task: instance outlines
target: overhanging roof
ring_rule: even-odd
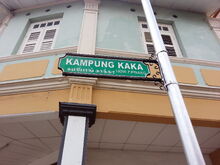
[[[151,0],[152,4],[156,6],[159,6],[168,8],[184,10],[189,11],[207,13],[214,12],[219,6],[219,0],[174,0]],[[75,1],[77,0],[0,0],[0,3],[4,5],[8,10],[17,10],[21,9],[34,7],[39,6],[46,4],[62,3]],[[120,1],[125,1],[133,3],[141,3],[141,0],[122,0]]]
[[[220,6],[219,7],[220,1],[218,0],[150,0],[154,6],[158,6],[167,8],[183,10],[188,11],[204,13],[211,13],[217,10]],[[123,1],[141,3],[141,0],[121,0]]]

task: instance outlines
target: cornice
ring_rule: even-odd
[[[0,57],[0,63],[7,62],[16,61],[18,60],[29,59],[43,57],[54,55],[57,55],[69,52],[71,52],[75,53],[77,50],[77,46],[72,46],[74,47],[68,47],[64,48],[54,49],[49,50],[40,52],[30,53],[24,54],[12,55],[5,57]]]
[[[57,55],[69,52],[76,53],[78,48],[77,46],[72,46],[74,47],[70,47],[55,49],[51,49],[51,50],[33,53],[24,54],[12,55],[5,57],[0,57],[0,63],[8,62],[26,59],[36,58],[40,57],[44,57],[53,55]],[[149,58],[150,56],[150,55],[142,53],[127,52],[123,51],[113,50],[97,48],[96,49],[95,53],[98,55],[104,55],[121,56],[126,57],[145,58]],[[170,57],[171,61],[173,62],[187,64],[191,64],[205,66],[216,67],[220,67],[220,62],[213,61],[209,61],[193,59],[182,58]]]
[[[144,58],[149,58],[150,56],[149,54],[139,53],[128,52],[115,50],[104,49],[100,48],[96,48],[96,54],[102,54],[106,55],[121,56],[129,57]],[[190,64],[206,66],[216,67],[220,67],[220,60],[219,62],[213,61],[202,60],[194,59],[183,58],[175,57],[170,57],[171,62],[181,63],[186,64]]]
[[[70,88],[70,84],[75,84],[92,85],[96,89],[114,90],[121,91],[132,92],[143,93],[163,95],[167,95],[165,91],[161,90],[151,82],[127,80],[104,79],[93,78],[75,77],[65,77],[59,76],[61,77],[52,78],[27,81],[8,83],[0,84],[0,96],[10,95],[15,94],[29,93],[45,91],[54,90],[65,89]],[[180,84],[181,91],[184,97],[199,98],[205,99],[220,100],[220,88],[214,87],[191,86],[191,85]]]
[[[193,86],[181,84],[179,85],[181,90],[181,91],[185,97],[202,98],[209,99],[213,99],[220,100],[220,88],[218,87],[207,87],[199,86],[195,86],[191,85]]]
[[[145,82],[126,80],[122,80],[116,81],[114,80],[110,81],[106,79],[106,80],[97,81],[97,83],[95,87],[96,89],[100,89],[117,90],[129,92],[148,93],[152,94],[167,95],[166,92],[166,91],[160,89],[158,86],[154,85],[154,83],[150,82]],[[193,86],[189,85],[181,84],[179,84],[181,91],[184,97],[199,98],[207,99],[211,99],[220,100],[220,88],[214,87]]]
[[[7,95],[17,94],[28,93],[45,91],[49,90],[53,90],[64,89],[70,87],[70,86],[69,82],[67,78],[58,77],[58,78],[43,79],[37,80],[27,81],[8,83],[0,84],[0,96]]]
[[[160,90],[158,86],[154,85],[154,83],[152,82],[137,81],[127,80],[115,80],[104,79],[97,81],[95,88],[98,89],[117,90],[121,91],[132,92],[144,93],[159,94],[166,95],[166,92],[162,90]]]

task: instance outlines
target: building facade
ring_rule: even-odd
[[[63,128],[59,120],[59,102],[68,102],[94,104],[97,106],[97,114],[96,123],[89,129],[86,165],[118,165],[122,164],[135,165],[150,164],[164,165],[187,164],[186,160],[178,131],[166,91],[153,83],[145,81],[98,78],[90,78],[70,76],[63,76],[58,67],[58,59],[68,53],[75,53],[95,55],[140,58],[148,58],[155,53],[154,47],[142,7],[141,2],[137,0],[103,0],[99,1],[93,0],[69,0],[63,1],[43,0],[23,2],[1,0],[0,5],[0,122],[0,160],[5,165],[45,165],[56,164],[58,156]],[[207,165],[219,165],[220,149],[220,42],[218,36],[219,18],[208,18],[206,13],[215,11],[218,6],[218,0],[210,2],[190,1],[186,4],[170,0],[166,2],[153,0],[152,2],[155,16],[167,51],[179,84],[203,154]],[[215,25],[208,23],[214,19]]]

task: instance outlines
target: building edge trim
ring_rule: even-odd
[[[48,56],[57,55],[63,54],[69,52],[76,53],[78,48],[78,46],[70,46],[72,47],[59,48],[41,52],[31,53],[21,55],[21,54],[16,55],[12,55],[4,57],[0,57],[0,63],[26,59],[36,58],[40,57],[44,57]],[[112,50],[100,48],[96,48],[95,53],[101,55],[99,54],[108,55],[119,56],[128,57],[143,58],[150,57],[150,55],[148,54],[133,52],[129,52],[116,50]],[[178,58],[174,57],[170,57],[171,61],[174,62],[186,64],[190,64],[215,67],[220,67],[220,62],[210,61],[200,60],[196,59]]]
[[[171,124],[175,124],[175,120],[172,116],[168,116],[148,115],[142,115],[133,113],[129,113],[109,112],[99,112],[97,109],[97,114],[96,118],[99,119],[121,120],[128,121],[145,122],[154,123]],[[59,113],[59,111],[55,111],[47,110],[43,112],[23,113],[15,114],[1,115],[0,116],[0,123],[11,123],[29,121],[37,121],[45,119],[48,120],[58,119]],[[206,120],[191,118],[192,122],[194,126],[202,126],[215,127],[220,128],[220,122],[215,120]]]
[[[71,52],[75,53],[77,52],[77,48],[79,47],[76,46],[71,46],[73,47],[68,47],[64,48],[54,49],[41,52],[30,53],[26,54],[21,54],[8,56],[4,57],[0,57],[0,63],[7,62],[16,61],[18,60],[29,59],[43,57],[55,55],[66,54],[64,53]]]
[[[128,52],[116,50],[112,50],[100,48],[96,48],[96,54],[103,54],[107,55],[112,54],[110,55],[118,56],[120,54],[121,56],[130,57],[142,58],[151,57],[149,56],[151,55],[142,53]],[[220,62],[204,60],[192,59],[176,57],[170,57],[171,62],[175,62],[179,63],[188,64],[200,65],[216,67],[220,67]]]
[[[53,111],[47,110],[43,112],[21,113],[17,114],[0,115],[0,123],[8,123],[19,122],[30,121],[34,121],[46,119],[48,120],[53,119],[58,119],[58,113],[60,112],[56,111]]]
[[[128,121],[145,122],[153,123],[170,124],[176,124],[175,120],[173,116],[147,115],[142,115],[134,113],[129,113],[111,112],[98,112],[97,110],[97,119],[103,119],[120,120]],[[198,119],[194,118],[190,118],[192,122],[193,126],[204,126],[220,128],[220,121],[216,120]]]
[[[165,91],[161,90],[151,82],[145,82],[126,80],[126,82],[123,80],[111,80],[94,78],[74,77],[55,77],[57,78],[43,79],[28,81],[16,82],[0,84],[0,96],[3,96],[15,94],[29,93],[46,91],[51,90],[57,90],[70,88],[71,84],[93,85],[94,89],[112,90],[116,90],[128,92],[132,92],[145,93],[153,94],[166,95]],[[220,88],[216,87],[206,87],[181,84],[180,85],[181,90],[184,97],[199,98],[203,99],[220,100]]]

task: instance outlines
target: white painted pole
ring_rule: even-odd
[[[86,117],[78,116],[70,116],[69,114],[67,121],[65,134],[62,153],[60,160],[60,165],[83,165],[84,163],[84,147],[86,142],[85,137],[86,139],[86,131],[88,131],[88,126],[86,123]]]
[[[169,59],[158,27],[154,14],[150,1],[151,0],[141,0],[150,31],[152,37],[156,52],[158,60],[165,83],[165,86],[167,89],[170,100],[175,118],[181,138],[184,147],[184,151],[189,165],[205,165],[205,162],[202,154],[197,140],[188,114],[182,95],[180,91],[178,83],[176,79]]]

